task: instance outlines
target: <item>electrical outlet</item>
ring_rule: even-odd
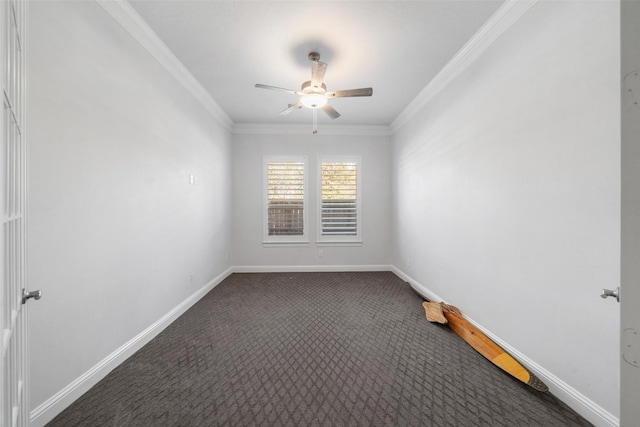
[[[322,257],[324,256],[324,252],[321,248],[319,251],[318,249],[318,257]]]
[[[411,258],[407,258],[407,267],[409,267],[410,269],[411,265]]]

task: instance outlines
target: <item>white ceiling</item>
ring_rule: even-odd
[[[320,111],[319,122],[346,125],[389,125],[502,4],[504,0],[384,1],[289,1],[129,0],[132,6],[236,124],[292,124],[311,123],[311,110],[302,109],[285,116],[276,114],[298,99],[295,95],[255,88],[258,83],[298,90],[303,82],[310,79],[310,62],[307,57],[309,51],[319,51],[322,61],[328,64],[325,81],[328,91],[366,87],[374,87],[373,97],[331,99],[330,104],[343,115],[333,121]]]

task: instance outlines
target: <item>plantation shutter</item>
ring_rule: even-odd
[[[304,162],[282,162],[270,161],[267,166],[268,236],[304,236]]]
[[[357,162],[321,162],[321,235],[326,236],[356,236],[358,231],[357,186]]]

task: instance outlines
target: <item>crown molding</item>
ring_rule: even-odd
[[[432,99],[469,66],[508,29],[539,0],[507,0],[444,67],[402,112],[398,116],[391,124],[390,129],[392,134],[396,132],[429,103]]]
[[[256,124],[246,123],[244,124],[233,124],[231,131],[235,134],[258,134],[281,135],[312,135],[312,125],[302,124]],[[348,125],[322,125],[319,126],[317,135],[336,135],[359,136],[391,136],[391,131],[389,126],[370,126]]]
[[[218,104],[162,41],[126,0],[97,0],[95,1],[161,65],[188,91],[194,96],[215,119],[226,129],[230,131],[233,125],[232,120]]]
[[[470,65],[510,27],[539,0],[507,0],[400,114],[389,126],[322,126],[318,134],[331,135],[349,135],[386,136],[394,134],[422,109],[441,91]],[[215,119],[227,130],[237,134],[310,134],[309,126],[305,125],[253,124],[235,124],[219,105],[169,49],[126,0],[94,0],[186,89],[194,96]]]

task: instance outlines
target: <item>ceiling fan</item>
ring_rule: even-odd
[[[327,92],[323,80],[327,68],[327,64],[319,61],[321,55],[316,52],[310,52],[308,58],[312,61],[311,80],[303,83],[300,90],[294,90],[260,84],[256,84],[254,87],[285,92],[300,96],[299,102],[288,105],[290,106],[278,114],[285,115],[304,106],[313,110],[313,133],[317,134],[317,109],[321,109],[332,119],[340,118],[340,114],[328,104],[328,99],[332,98],[349,97],[371,96],[373,92],[373,88],[366,88],[343,90]]]

